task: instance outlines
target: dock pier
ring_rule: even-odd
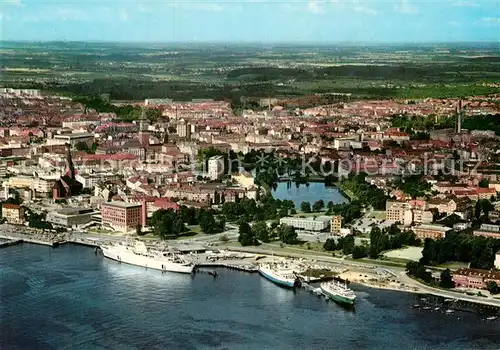
[[[21,238],[17,237],[2,235],[0,235],[0,239],[7,240],[5,241],[10,242],[14,241],[16,245],[17,244],[26,242],[27,243],[37,244],[42,245],[53,247],[57,247],[62,242],[56,241],[47,241],[41,240],[25,237]],[[4,247],[8,246],[13,245],[13,244],[1,244],[0,247]]]
[[[1,242],[0,243],[0,248],[6,247],[19,244],[22,243],[22,240],[16,239],[18,240],[8,240]]]
[[[238,265],[238,264],[216,263],[201,263],[196,265],[197,268],[205,268],[203,267],[209,268],[207,267],[214,268],[226,268],[239,271],[251,273],[254,273],[258,271],[257,267],[253,266],[254,265],[246,266],[242,264]]]

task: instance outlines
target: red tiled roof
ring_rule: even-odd
[[[6,203],[2,205],[2,208],[11,209],[20,209],[21,207],[20,205],[14,204]]]

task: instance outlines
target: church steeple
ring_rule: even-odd
[[[71,152],[71,148],[70,144],[67,144],[67,155],[66,159],[67,165],[66,175],[72,179],[73,180],[75,180],[76,173],[72,159]]]
[[[139,141],[143,147],[147,147],[149,144],[149,134],[147,130],[147,119],[146,115],[145,110],[143,107],[141,111],[141,116],[139,120],[139,132],[138,137]]]
[[[141,116],[139,120],[139,131],[142,132],[147,131],[145,130],[146,128],[147,119],[146,115],[145,110],[143,107],[141,110]]]

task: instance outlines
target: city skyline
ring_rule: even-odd
[[[296,1],[237,0],[229,1],[126,1],[110,0],[103,2],[88,0],[57,2],[39,2],[27,0],[2,0],[0,4],[1,40],[70,41],[180,42],[362,42],[378,43],[403,42],[498,42],[500,23],[500,6],[495,1],[481,1],[449,0],[437,2],[405,0],[393,1],[320,0]]]

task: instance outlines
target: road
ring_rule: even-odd
[[[224,247],[229,250],[244,252],[256,254],[262,254],[300,258],[306,258],[319,261],[349,266],[368,269],[383,268],[398,275],[401,271],[405,271],[405,268],[382,266],[378,266],[375,264],[361,262],[348,260],[331,256],[319,255],[312,251],[311,252],[305,251],[291,252],[279,250],[272,246],[264,244],[258,247],[240,247],[230,246]]]
[[[431,287],[413,279],[408,276],[405,271],[400,271],[400,280],[407,285],[419,288],[421,292],[430,294],[440,296],[445,298],[454,299],[493,306],[500,307],[500,300],[491,298],[476,296],[471,296],[466,294],[450,291],[445,290],[438,288]]]

